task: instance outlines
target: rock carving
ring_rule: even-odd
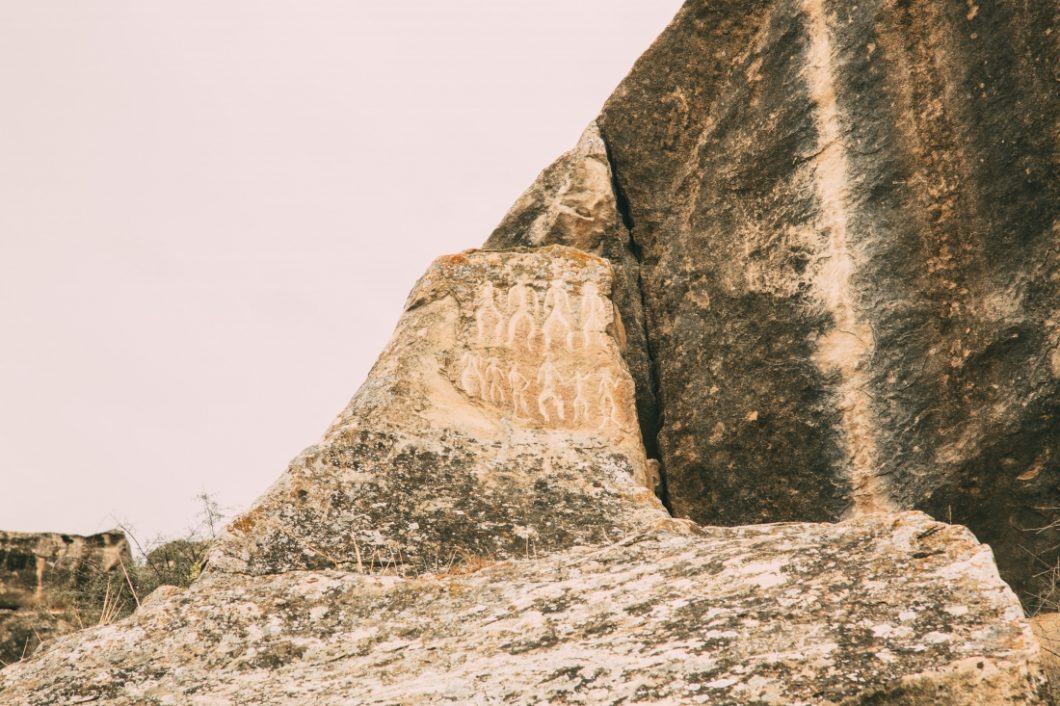
[[[614,308],[592,278],[578,278],[562,272],[548,278],[512,274],[509,286],[503,280],[487,281],[476,287],[471,304],[472,328],[458,340],[468,347],[457,355],[459,362],[454,378],[457,387],[472,399],[496,409],[498,414],[526,423],[562,428],[582,428],[599,432],[609,429],[620,419],[619,409],[628,402],[633,390],[621,387],[602,360],[610,355],[607,329]]]
[[[524,325],[527,330],[525,340],[527,349],[532,351],[534,339],[537,333],[537,324],[535,317],[537,306],[537,297],[531,288],[523,284],[517,284],[510,289],[508,295],[509,309],[512,313],[507,326],[507,344],[510,348],[516,344],[516,336]]]
[[[571,305],[564,284],[561,280],[553,280],[550,284],[545,296],[544,306],[550,309],[543,326],[544,344],[546,350],[551,350],[553,344],[557,339],[562,340],[568,351],[573,351],[573,329],[571,323]]]

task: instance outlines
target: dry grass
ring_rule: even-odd
[[[98,625],[109,625],[116,621],[122,614],[126,602],[119,599],[117,591],[112,592],[112,582],[110,577],[108,577],[106,590],[98,621]]]
[[[117,565],[105,571],[101,565],[80,565],[69,577],[46,589],[43,601],[24,612],[42,631],[44,639],[36,631],[26,639],[19,656],[18,648],[4,653],[8,659],[17,661],[31,655],[44,640],[76,629],[113,624],[131,614],[141,603],[140,595],[146,596],[159,586],[168,585],[186,587],[199,575],[204,565],[206,553],[224,515],[214,501],[204,494],[198,497],[202,504],[199,526],[187,534],[185,538],[171,541],[156,540],[143,545],[129,527],[119,524],[130,542],[138,550],[139,560],[131,563],[119,557]]]
[[[444,569],[434,572],[434,576],[438,578],[448,578],[469,575],[496,564],[497,560],[495,558],[466,553],[459,554],[453,553]]]

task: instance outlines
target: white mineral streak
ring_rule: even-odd
[[[851,251],[845,192],[848,170],[838,113],[830,32],[822,0],[805,0],[803,4],[810,41],[804,74],[815,107],[814,116],[818,134],[818,154],[814,164],[817,195],[820,207],[819,228],[827,237],[820,267],[814,281],[817,292],[833,319],[833,329],[820,339],[814,361],[826,373],[838,372],[841,380],[838,391],[845,440],[849,451],[855,513],[893,510],[876,474],[876,458],[870,397],[866,391],[869,381],[864,367],[874,345],[871,328],[859,317],[852,289],[852,278],[855,265]]]

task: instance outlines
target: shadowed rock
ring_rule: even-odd
[[[11,663],[33,653],[44,639],[76,629],[80,625],[74,612],[87,606],[79,605],[86,587],[110,573],[116,581],[125,581],[120,571],[120,561],[131,567],[131,553],[124,532],[115,530],[90,536],[49,533],[0,532],[0,663]]]

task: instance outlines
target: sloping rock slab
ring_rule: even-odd
[[[161,589],[131,619],[64,638],[38,656],[0,672],[0,703],[34,706],[81,703],[117,705],[208,704],[635,704],[639,703],[796,704],[1038,704],[1037,647],[1013,593],[998,577],[990,551],[965,530],[912,514],[861,518],[838,524],[786,524],[731,528],[703,528],[673,520],[605,547],[580,547],[547,557],[507,561],[464,575],[377,576],[331,571],[253,577],[211,574],[188,590]]]

